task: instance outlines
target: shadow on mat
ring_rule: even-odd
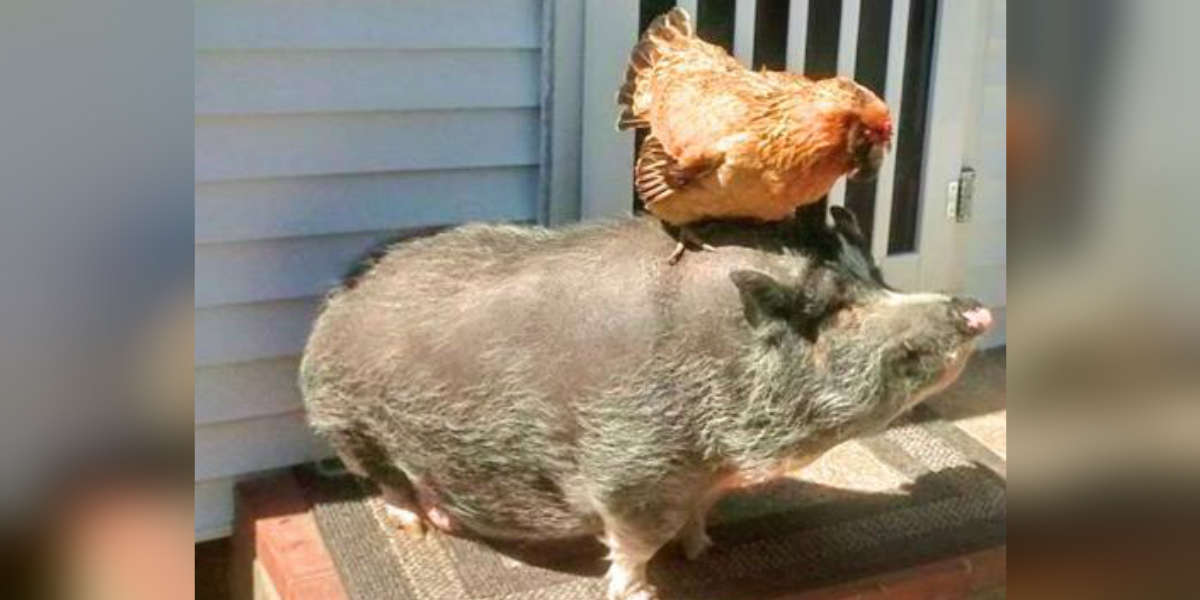
[[[976,464],[927,473],[897,492],[864,492],[786,478],[735,491],[721,501],[709,518],[709,533],[716,544],[694,563],[685,560],[675,543],[664,547],[649,564],[649,577],[664,599],[694,597],[700,585],[705,598],[722,599],[761,597],[782,585],[813,585],[853,579],[995,545],[1003,539],[1003,516],[983,523],[984,527],[938,531],[935,535],[905,536],[915,518],[942,519],[934,506],[972,497],[993,498],[1004,489],[1004,481],[986,467]],[[451,542],[483,546],[526,565],[568,575],[599,578],[607,571],[606,550],[594,537],[564,540],[515,542],[488,539],[468,534],[449,535]],[[850,531],[845,547],[822,548],[811,555],[801,548],[804,538],[844,524]],[[908,515],[880,529],[863,532],[854,522],[889,513]],[[770,551],[803,553],[775,560],[787,568],[765,567],[765,543],[789,537]],[[374,493],[365,486],[343,485],[336,501],[363,499]],[[855,549],[863,544],[854,535],[876,536],[869,548]],[[922,514],[922,506],[932,507]]]

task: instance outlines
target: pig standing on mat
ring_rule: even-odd
[[[651,219],[636,219],[555,229],[475,224],[395,246],[359,277],[331,295],[311,334],[301,365],[301,383],[311,425],[330,442],[351,470],[381,484],[391,517],[414,533],[428,520],[436,526],[504,538],[552,538],[597,533],[610,550],[609,599],[654,599],[645,564],[664,545],[677,538],[687,556],[696,557],[709,545],[704,515],[725,490],[775,477],[803,466],[843,440],[881,430],[902,412],[955,380],[992,317],[978,302],[936,294],[901,294],[883,285],[850,212],[834,208],[834,227],[825,227],[824,214],[771,225],[716,223],[696,228],[715,248],[671,268],[660,260],[676,243]]]

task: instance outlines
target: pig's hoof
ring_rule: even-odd
[[[688,560],[696,560],[709,548],[713,545],[711,538],[702,530],[697,533],[682,538],[680,542],[684,555]]]
[[[607,596],[607,600],[658,600],[659,597],[654,587],[647,583],[634,583],[629,585],[618,588],[610,585]]]
[[[430,507],[426,512],[426,516],[433,525],[442,531],[449,532],[453,531],[453,522],[449,515],[437,507]]]
[[[622,600],[657,600],[658,596],[653,589],[641,589],[633,592]]]
[[[410,510],[394,506],[390,504],[385,504],[385,518],[388,523],[395,528],[403,531],[410,537],[414,539],[420,539],[424,537],[425,533],[425,528],[419,514]]]

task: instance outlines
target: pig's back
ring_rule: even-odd
[[[301,366],[301,384],[312,425],[331,439],[346,434],[373,441],[412,478],[434,490],[444,508],[474,529],[499,535],[576,534],[594,525],[586,507],[572,498],[570,482],[576,478],[577,418],[572,404],[582,389],[599,386],[614,374],[632,369],[652,350],[654,307],[650,279],[639,262],[658,259],[671,249],[668,237],[664,251],[635,249],[630,245],[661,242],[649,223],[633,220],[617,224],[573,227],[562,231],[502,226],[470,226],[393,248],[353,284],[333,294],[315,324]]]
[[[563,230],[497,225],[472,225],[394,247],[350,286],[332,294],[314,328],[308,352],[353,368],[396,369],[398,359],[432,365],[446,376],[460,381],[490,374],[472,369],[522,363],[543,372],[560,368],[578,372],[601,360],[633,360],[639,348],[648,348],[653,334],[654,286],[646,263],[666,255],[636,246],[660,246],[663,236],[644,220],[628,220],[619,223],[571,227]],[[555,371],[555,382],[566,383],[562,370]]]
[[[675,243],[656,221],[644,218],[552,229],[501,225],[470,225],[429,237],[396,245],[355,281],[331,295],[313,328],[302,364],[302,385],[309,386],[315,381],[354,389],[352,395],[385,398],[403,389],[408,393],[425,390],[444,396],[488,382],[506,385],[553,403],[573,401],[584,390],[605,387],[615,374],[634,372],[662,352],[663,341],[684,333],[704,350],[725,354],[741,324],[741,305],[727,274],[735,268],[764,268],[764,262],[793,261],[777,252],[730,244],[713,252],[691,252],[676,266],[665,262]]]

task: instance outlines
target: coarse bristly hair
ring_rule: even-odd
[[[393,246],[349,287],[331,293],[313,329],[301,363],[300,383],[310,423],[356,470],[388,486],[413,488],[464,526],[482,534],[506,537],[555,537],[598,531],[604,520],[619,519],[648,540],[668,539],[696,509],[696,499],[733,478],[752,480],[774,476],[782,466],[805,462],[845,439],[883,427],[918,399],[957,376],[976,332],[963,327],[962,301],[934,294],[904,295],[885,287],[851,218],[835,211],[834,226],[826,226],[823,213],[771,225],[713,223],[695,228],[717,250],[693,253],[673,268],[661,261],[675,241],[652,219],[634,219],[558,229],[502,225],[471,225]]]

